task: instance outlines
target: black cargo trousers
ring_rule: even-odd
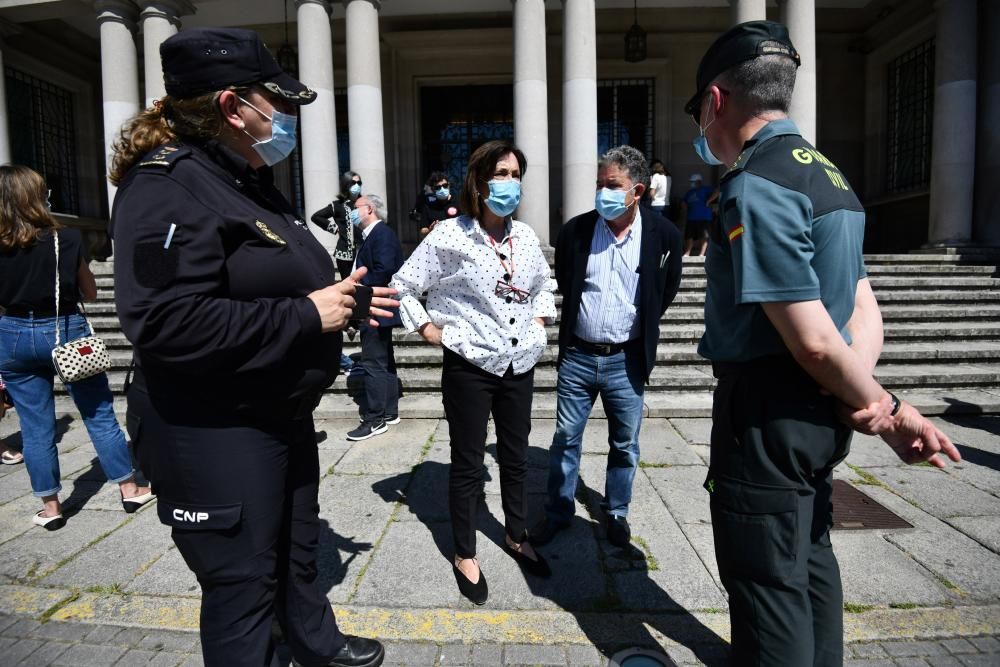
[[[133,383],[127,390],[128,406],[127,425],[141,469],[154,487],[160,521],[172,528],[173,542],[202,587],[200,633],[205,667],[258,667],[271,664],[274,648],[272,624],[276,619],[298,664],[325,665],[347,641],[338,629],[331,606],[318,580],[317,555],[321,525],[318,500],[319,462],[312,417],[253,425],[218,415],[173,415],[153,404],[145,390]]]
[[[718,384],[714,394],[710,468],[705,487],[709,492],[715,548],[721,580],[729,595],[733,664],[761,666],[841,666],[843,659],[843,598],[839,569],[828,534],[832,523],[832,470],[849,452],[852,430],[837,419],[834,408],[836,399],[821,394],[819,387],[791,357],[775,356],[740,364],[718,363],[713,365]]]

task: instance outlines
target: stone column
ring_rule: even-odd
[[[21,31],[18,26],[5,20],[0,19],[0,164],[6,164],[12,161],[9,137],[9,119],[7,111],[7,103],[5,81],[5,74],[3,58],[3,53],[5,46],[5,38]]]
[[[791,40],[801,58],[801,65],[797,70],[795,87],[789,115],[796,124],[804,138],[815,145],[817,140],[817,123],[816,119],[817,103],[816,63],[815,0],[782,0],[781,5],[781,21],[788,27]]]
[[[529,166],[522,180],[522,198],[516,217],[532,226],[543,246],[549,244],[549,165],[545,12],[544,0],[512,0],[514,16],[514,117],[515,143],[524,153]]]
[[[1000,41],[1000,2],[985,2],[981,4],[979,22],[982,38],[979,48],[981,54],[978,90],[979,106],[977,122],[977,166],[975,172],[975,217],[973,237],[977,243],[990,246],[1000,246],[1000,182],[1000,127],[996,122],[996,114],[1000,107],[1000,50],[997,46]]]
[[[195,13],[195,7],[187,0],[138,0],[143,38],[145,97],[145,106],[150,107],[154,101],[164,96],[165,92],[159,48],[161,43],[179,31],[181,15]]]
[[[594,206],[595,182],[597,166],[597,108],[595,7],[594,0],[563,0],[563,190],[562,217],[564,222],[578,214],[592,210]]]
[[[332,36],[330,21],[331,8],[329,0],[296,0],[297,15],[300,80],[317,93],[317,98],[313,103],[300,107],[300,122],[302,130],[302,168],[306,217],[328,204],[339,192],[339,172],[336,133]]]
[[[961,245],[970,242],[972,229],[976,144],[977,26],[977,0],[946,0],[936,2],[937,24],[935,52],[935,87],[930,199],[929,243],[933,245]]]
[[[746,22],[766,19],[766,0],[729,0],[731,7],[731,25],[737,25]]]
[[[137,51],[134,36],[138,13],[134,3],[124,0],[99,0],[95,5],[100,32],[100,40],[102,79],[102,99],[105,157],[105,174],[111,165],[110,154],[112,144],[119,138],[122,126],[140,110],[140,100]],[[117,189],[108,182],[109,212]]]
[[[388,201],[386,171],[381,79],[378,13],[381,3],[377,0],[345,0],[347,61],[349,134],[351,169],[361,175],[364,185],[363,192],[377,194]]]

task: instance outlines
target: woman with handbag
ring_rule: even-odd
[[[71,341],[93,334],[77,306],[79,299],[96,300],[97,284],[83,256],[82,237],[77,230],[61,229],[49,211],[45,180],[36,172],[24,166],[0,165],[0,304],[5,309],[0,321],[0,370],[17,410],[22,435],[24,457],[34,495],[42,499],[43,509],[34,515],[32,523],[53,531],[65,524],[58,495],[61,490],[53,388],[56,371],[52,356],[58,340]],[[124,510],[131,513],[153,498],[149,488],[136,486],[129,448],[113,411],[113,398],[106,375],[102,372],[66,385],[82,417],[108,480],[119,484]]]

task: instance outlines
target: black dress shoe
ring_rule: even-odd
[[[630,542],[631,530],[626,517],[617,515],[609,515],[608,519],[607,536],[610,543],[616,546],[623,548],[628,546]]]
[[[536,549],[535,554],[536,559],[533,559],[523,553],[515,550],[505,541],[504,546],[505,551],[515,560],[524,571],[537,577],[546,578],[550,577],[552,573],[551,569],[547,562],[540,553]]]
[[[529,531],[529,541],[534,546],[539,546],[544,545],[550,542],[558,532],[567,528],[569,524],[557,524],[545,518]]]
[[[384,657],[384,649],[381,643],[376,640],[353,636],[348,636],[345,644],[327,664],[328,667],[377,667],[382,664]]]
[[[457,566],[453,565],[453,570],[458,587],[462,595],[478,606],[485,604],[488,599],[488,586],[484,574],[480,568],[479,581],[474,583],[470,580],[459,570]]]

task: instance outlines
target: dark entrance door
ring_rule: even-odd
[[[421,116],[421,176],[422,182],[433,171],[442,171],[447,174],[452,187],[453,195],[458,195],[465,176],[469,157],[474,150],[487,141],[513,138],[513,87],[508,84],[498,85],[428,86],[422,88],[420,94]]]

